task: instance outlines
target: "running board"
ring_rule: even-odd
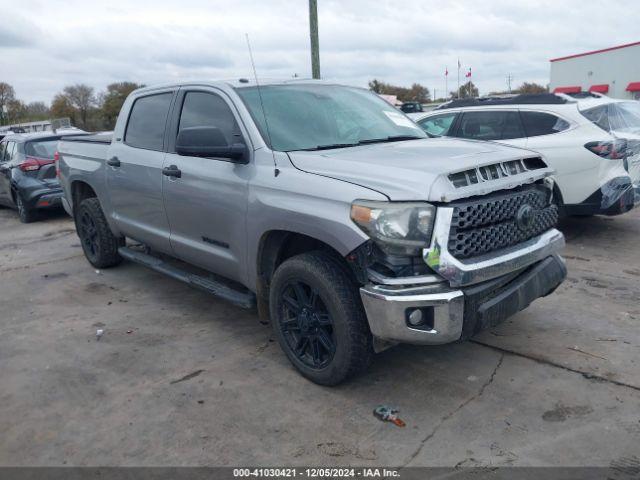
[[[118,252],[123,258],[138,263],[175,279],[196,287],[243,308],[250,309],[256,307],[256,297],[251,291],[243,292],[216,280],[192,273],[188,272],[166,262],[161,259],[145,253],[126,247],[119,247]]]

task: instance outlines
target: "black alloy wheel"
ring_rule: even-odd
[[[335,355],[336,347],[333,331],[333,322],[329,312],[316,289],[300,280],[291,280],[285,287],[282,294],[282,314],[279,318],[279,326],[291,350],[302,363],[313,369],[322,369],[330,363]]]

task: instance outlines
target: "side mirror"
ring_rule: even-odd
[[[220,129],[216,127],[203,126],[201,127],[191,127],[182,129],[178,134],[176,144],[176,151],[179,155],[188,156],[211,157],[227,158],[242,164],[246,157],[246,145],[239,143],[229,145]]]

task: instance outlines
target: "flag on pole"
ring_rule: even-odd
[[[458,69],[462,68],[461,67],[461,63],[459,59],[458,60]]]
[[[448,67],[445,67],[445,76],[448,76],[449,72],[448,71]]]
[[[472,74],[471,72],[471,68],[470,67],[468,71],[465,75],[466,78],[471,78]]]

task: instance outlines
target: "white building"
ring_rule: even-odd
[[[615,98],[628,99],[640,99],[640,41],[610,48],[551,59],[550,84],[550,91],[564,93],[576,93],[580,91],[595,91]]]

